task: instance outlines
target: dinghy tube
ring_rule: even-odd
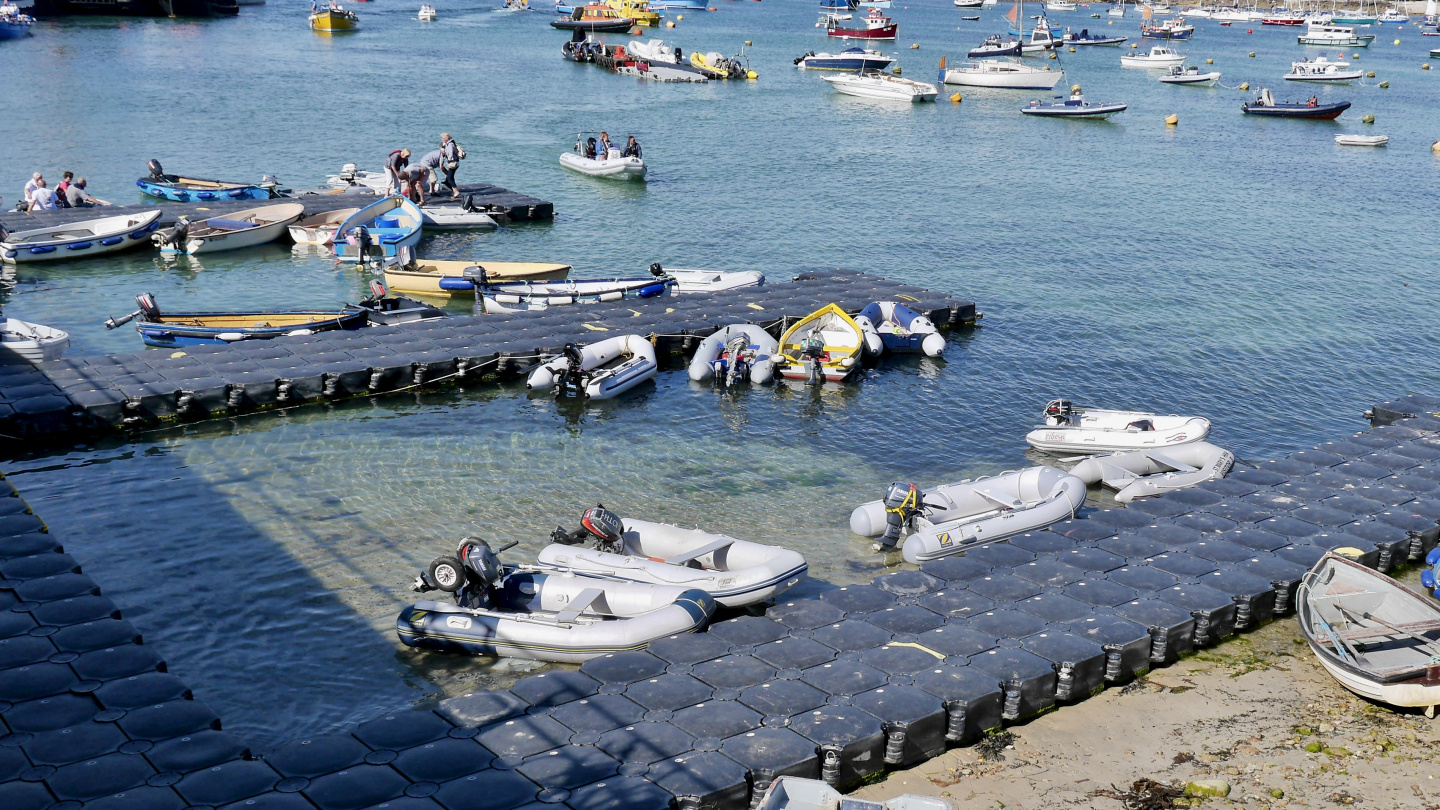
[[[1235,461],[1232,453],[1208,442],[1201,441],[1162,449],[1114,453],[1086,458],[1069,471],[1087,484],[1100,483],[1117,491],[1115,499],[1122,503],[1196,485],[1202,482],[1227,476]]]
[[[614,337],[581,347],[574,344],[566,345],[564,354],[537,367],[527,379],[527,388],[537,391],[556,391],[557,395],[581,396],[596,400],[613,398],[654,377],[658,369],[654,346],[644,336],[632,334]]]
[[[945,341],[933,323],[928,318],[905,305],[894,301],[877,301],[867,305],[855,320],[863,326],[862,318],[874,326],[886,350],[898,353],[921,353],[933,357],[941,355],[945,347]]]
[[[688,367],[689,378],[698,382],[714,379],[728,386],[731,381],[745,374],[752,383],[762,384],[773,380],[775,359],[779,346],[778,341],[762,328],[751,324],[733,324],[720,329],[701,342]],[[747,338],[747,344],[741,348],[741,358],[732,375],[731,367],[735,352],[729,344]]]

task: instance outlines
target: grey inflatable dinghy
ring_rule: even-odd
[[[791,776],[782,776],[773,781],[755,810],[954,810],[953,805],[940,798],[906,794],[881,802],[866,800],[845,796],[822,781]]]

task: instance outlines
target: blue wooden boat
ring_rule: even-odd
[[[137,185],[146,196],[179,202],[192,202],[233,200],[264,200],[284,196],[284,190],[278,188],[278,183],[273,176],[266,175],[259,184],[243,184],[166,174],[158,160],[151,159],[147,164],[150,174],[137,180]]]
[[[20,12],[17,7],[8,3],[0,3],[0,40],[21,38],[30,34],[30,29],[35,19],[31,16]]]
[[[242,312],[192,312],[162,313],[152,294],[137,295],[138,310],[122,318],[105,320],[106,329],[113,329],[138,318],[137,329],[146,345],[166,347],[239,342],[247,340],[268,339],[290,335],[304,335],[339,329],[356,329],[366,325],[370,311],[366,308],[348,304],[337,310],[269,310]]]
[[[421,238],[424,216],[422,211],[408,198],[398,195],[393,195],[366,206],[348,218],[337,228],[333,241],[334,254],[343,262],[361,262],[366,259],[375,258],[382,253],[384,258],[394,258],[401,248],[414,247]]]

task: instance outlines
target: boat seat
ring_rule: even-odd
[[[1004,496],[997,495],[985,488],[977,488],[974,491],[983,498],[1007,509],[1018,509],[1024,506],[1022,501]]]
[[[1152,451],[1148,451],[1145,456],[1154,461],[1171,467],[1180,472],[1194,472],[1198,470],[1196,467],[1180,462],[1161,453]]]
[[[408,237],[411,232],[407,230],[393,229],[371,229],[370,233],[372,237],[377,243],[384,244],[394,243],[402,240]]]
[[[600,588],[586,588],[579,593],[569,604],[567,608],[557,613],[555,618],[557,622],[562,623],[573,622],[604,593]]]
[[[222,228],[228,230],[243,230],[257,227],[259,223],[241,220],[235,220],[220,218],[211,218],[204,223],[211,228]]]
[[[723,538],[664,560],[666,564],[677,565],[682,565],[705,555],[728,547],[733,544],[734,540],[730,538]]]
[[[1380,626],[1355,627],[1342,631],[1336,630],[1337,636],[1352,643],[1399,637],[1410,638],[1403,633]],[[1394,625],[1400,630],[1420,635],[1432,632],[1440,631],[1440,619]],[[1440,642],[1440,638],[1434,641]]]

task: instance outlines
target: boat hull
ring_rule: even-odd
[[[361,256],[356,229],[363,227],[370,233],[373,248],[382,248],[385,258],[395,258],[403,248],[413,248],[422,238],[424,217],[419,207],[406,197],[394,195],[366,206],[345,220],[338,228],[332,246],[336,256],[343,262],[360,262],[366,258]]]
[[[1059,103],[1051,105],[1043,105],[1026,107],[1021,109],[1022,114],[1039,117],[1083,119],[1104,119],[1127,110],[1127,104],[1108,104],[1086,105],[1082,106]]]
[[[178,202],[197,202],[227,200],[266,200],[274,198],[269,190],[253,185],[233,185],[221,188],[188,187],[181,183],[161,183],[144,178],[137,180],[137,185],[146,196]]]
[[[1097,452],[1159,449],[1205,440],[1210,430],[1210,422],[1202,417],[1172,417],[1149,413],[1096,410],[1081,411],[1081,425],[1048,425],[1034,429],[1026,435],[1026,441],[1037,450],[1054,453],[1065,452],[1092,453]],[[1153,430],[1135,430],[1120,427],[1130,421],[1148,420],[1155,424]],[[1096,426],[1085,426],[1087,421]]]
[[[553,27],[563,30],[596,33],[615,33],[628,32],[634,25],[633,21],[626,19],[617,21],[613,20],[597,21],[555,20],[549,24]]]
[[[987,70],[983,66],[975,68],[949,68],[942,71],[939,78],[942,83],[951,85],[1008,89],[1035,90],[1052,90],[1064,76],[1064,72],[1036,69],[1029,69],[1013,71],[1001,71]]]
[[[345,310],[328,312],[296,310],[247,313],[209,312],[167,313],[160,317],[170,319],[186,319],[197,323],[177,323],[142,321],[135,327],[146,345],[162,347],[223,344],[251,340],[271,339],[299,332],[304,334],[341,329],[356,329],[364,326],[368,318],[367,310],[352,306]],[[315,316],[281,326],[204,325],[204,321],[231,319],[259,320],[279,316],[291,318],[297,316]]]
[[[1313,107],[1298,104],[1288,105],[1265,106],[1246,104],[1242,105],[1242,112],[1251,115],[1274,117],[1320,120],[1331,120],[1338,117],[1351,106],[1351,102],[1341,102],[1336,104],[1320,105]]]
[[[803,69],[829,70],[853,72],[865,70],[884,70],[894,64],[896,60],[888,57],[820,58],[806,57],[799,66]]]
[[[548,281],[565,279],[573,268],[564,264],[499,262],[437,261],[419,260],[413,269],[387,267],[384,274],[386,287],[393,292],[432,298],[447,299],[456,293],[473,294],[474,283],[462,276],[466,267],[479,266],[484,268],[488,278],[498,281],[517,280]]]
[[[359,25],[358,20],[354,16],[327,10],[322,10],[311,15],[310,20],[311,29],[318,32],[327,33],[347,32],[357,30]]]
[[[644,180],[648,169],[641,158],[609,158],[603,161],[584,157],[573,152],[560,154],[559,163],[565,168],[588,176],[624,180]]]
[[[114,217],[97,219],[95,228],[87,229],[84,222],[56,228],[39,229],[11,234],[0,245],[0,260],[13,264],[81,258],[118,252],[151,244],[150,235],[157,229],[162,212],[157,209],[135,217],[119,218]],[[97,223],[114,220],[113,226],[102,226]]]
[[[69,335],[65,331],[42,325],[0,316],[0,355],[20,358],[32,363],[56,360],[62,356],[69,343]]]
[[[834,27],[826,29],[826,34],[831,37],[880,41],[886,41],[895,40],[898,32],[898,24],[893,23],[886,26],[870,29],[854,29]]]

